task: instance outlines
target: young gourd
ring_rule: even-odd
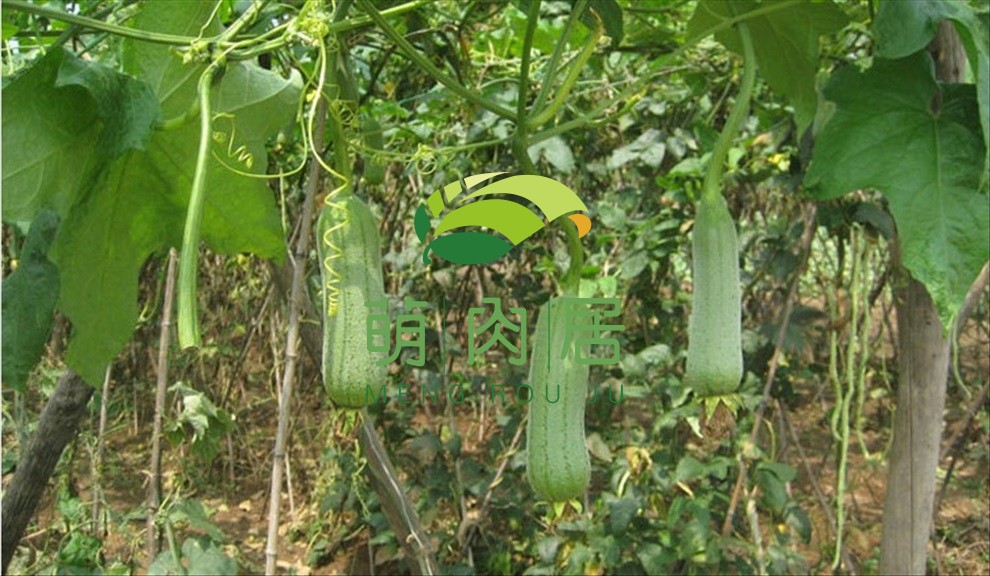
[[[530,361],[530,384],[532,391],[527,429],[527,474],[532,488],[542,497],[555,502],[567,501],[581,496],[588,487],[590,479],[590,463],[585,441],[584,417],[589,371],[588,364],[578,364],[574,349],[566,358],[559,358],[567,337],[563,299],[557,298],[543,305],[539,313],[533,351]],[[580,334],[572,334],[572,339],[580,338]]]
[[[330,203],[321,210],[318,225],[318,252],[321,266],[324,312],[323,377],[325,386],[332,401],[342,407],[357,408],[366,405],[368,401],[367,389],[377,390],[387,377],[387,368],[378,364],[383,354],[368,352],[368,311],[366,303],[385,299],[377,221],[367,205],[352,195],[344,199]]]
[[[685,383],[701,396],[714,396],[728,394],[735,391],[743,375],[743,365],[741,341],[741,294],[738,258],[738,244],[735,225],[722,195],[707,195],[698,202],[692,241],[693,271],[693,307],[689,321],[689,342]]]

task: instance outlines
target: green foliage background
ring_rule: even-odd
[[[430,309],[430,350],[450,349],[447,365],[432,357],[423,369],[394,366],[392,384],[462,386],[467,402],[370,408],[444,568],[451,573],[779,573],[828,571],[836,541],[825,508],[845,505],[814,496],[816,478],[800,445],[824,459],[851,440],[831,424],[839,407],[830,362],[853,363],[857,357],[824,344],[833,335],[870,358],[859,381],[837,383],[859,395],[855,425],[860,445],[849,489],[866,488],[883,460],[892,411],[890,303],[889,242],[899,237],[903,264],[930,292],[948,326],[990,254],[990,203],[987,195],[990,37],[986,5],[978,2],[656,2],[598,1],[346,2],[343,10],[315,2],[221,2],[84,1],[73,4],[89,23],[37,10],[66,11],[64,2],[3,4],[3,329],[4,473],[32,426],[32,414],[50,393],[55,370],[66,365],[97,386],[112,366],[110,444],[138,447],[111,455],[109,466],[134,476],[144,463],[155,369],[146,354],[156,347],[166,252],[182,246],[199,154],[207,154],[196,311],[205,337],[198,350],[172,350],[168,524],[177,544],[149,565],[152,572],[260,570],[264,543],[236,526],[262,522],[232,508],[262,510],[282,358],[285,300],[275,281],[300,219],[312,105],[323,50],[347,59],[356,90],[342,128],[323,158],[345,148],[354,188],[381,217],[387,292],[395,308],[408,297],[449,304],[445,333],[439,310]],[[594,474],[588,496],[565,506],[537,501],[525,480],[524,406],[491,400],[494,385],[522,385],[527,373],[494,357],[482,365],[467,365],[464,313],[480,296],[497,296],[533,312],[555,291],[571,261],[563,234],[547,228],[495,266],[468,269],[437,260],[424,267],[412,215],[428,193],[466,174],[538,171],[566,183],[589,205],[594,225],[585,242],[580,293],[623,298],[622,363],[592,371],[586,427]],[[378,573],[407,570],[380,504],[364,478],[354,415],[324,399],[317,365],[304,361],[292,451],[297,513],[287,520],[282,553],[298,569],[360,571],[365,546]],[[738,91],[741,20],[752,29],[760,80],[721,185],[740,232],[746,380],[721,409],[699,403],[682,383],[691,292],[689,233],[708,157]],[[95,533],[76,484],[97,485],[101,476],[80,469],[92,431],[63,460],[55,512],[62,524],[16,566],[27,571],[128,573],[145,564],[133,522],[141,507],[141,488],[106,473],[101,482],[128,496],[106,497],[108,518]],[[975,353],[961,347],[948,417],[960,420],[987,365],[985,297],[970,335]],[[942,19],[952,20],[964,43],[970,68],[967,84],[939,84],[925,48]],[[210,64],[223,70],[209,86],[212,109],[208,148],[202,148],[196,86]],[[864,573],[875,566],[876,523],[862,518],[852,527],[868,544],[846,543]],[[779,333],[781,357],[769,398],[774,416],[750,438]],[[854,297],[878,320],[864,337],[846,328]],[[981,406],[970,460],[976,468],[986,463],[987,410]],[[747,464],[745,501],[723,529],[741,462]],[[987,528],[980,526],[978,561],[957,555],[962,571],[988,561]],[[852,262],[865,266],[872,290],[853,289]],[[378,124],[384,146],[371,147],[365,126]],[[258,16],[229,38],[241,15],[255,8]],[[387,166],[385,180],[363,177],[374,163]],[[942,540],[961,549],[970,541],[951,533]],[[309,287],[319,293],[314,250]],[[324,194],[340,183],[327,174]],[[606,400],[621,388],[623,403]]]

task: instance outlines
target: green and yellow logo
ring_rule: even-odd
[[[583,237],[592,228],[586,205],[570,188],[550,178],[533,175],[518,175],[505,177],[506,173],[497,172],[469,176],[448,184],[429,195],[425,203],[420,205],[414,217],[414,226],[417,236],[424,245],[423,263],[431,263],[430,252],[456,264],[480,264],[492,262],[499,259],[532,235],[562,218],[571,219],[577,226],[579,236]],[[536,213],[526,203],[534,205],[541,214]],[[472,228],[487,228],[488,232],[477,230]]]

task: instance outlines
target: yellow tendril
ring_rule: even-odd
[[[322,264],[325,274],[324,290],[325,304],[325,313],[328,318],[335,316],[339,305],[339,297],[340,293],[339,284],[342,279],[341,274],[333,267],[333,262],[343,256],[343,250],[333,242],[333,233],[348,225],[348,220],[345,201],[331,201],[332,196],[343,187],[339,187],[326,196],[325,204],[334,212],[335,220],[339,218],[337,222],[323,232],[322,241],[326,249]]]
[[[252,169],[254,164],[254,155],[248,150],[247,146],[243,144],[235,148],[236,136],[236,125],[234,115],[227,113],[219,113],[213,116],[214,122],[221,119],[228,120],[230,126],[229,135],[221,130],[215,130],[213,133],[213,140],[219,144],[227,143],[227,158],[233,158],[235,162],[245,165],[248,170]],[[214,152],[214,156],[222,163],[224,162]]]
[[[336,223],[324,231],[321,239],[326,249],[325,255],[321,264],[326,273],[324,283],[325,313],[328,318],[336,315],[339,304],[341,274],[333,266],[334,261],[343,257],[343,250],[333,242],[333,233],[348,225],[349,221],[346,205],[346,198],[338,199],[337,197],[351,186],[352,182],[350,178],[334,169],[324,161],[320,152],[313,147],[313,128],[318,100],[321,97],[326,98],[324,91],[326,76],[327,47],[325,43],[320,43],[317,67],[319,71],[319,78],[308,116],[304,137],[307,141],[307,147],[313,150],[314,157],[321,166],[336,179],[339,185],[329,192],[324,200],[324,204],[334,212],[333,216]],[[332,116],[332,120],[338,124],[342,122],[340,100],[328,98],[327,111]]]

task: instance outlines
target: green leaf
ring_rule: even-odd
[[[607,163],[608,169],[617,169],[634,160],[638,160],[647,166],[658,169],[664,158],[666,151],[666,145],[663,141],[661,132],[654,128],[649,128],[632,142],[614,150]]]
[[[707,469],[705,465],[693,457],[688,455],[683,457],[678,463],[675,472],[675,481],[680,482],[689,482],[702,477],[707,473]]]
[[[48,250],[58,229],[58,217],[52,211],[44,210],[37,215],[33,222],[21,253],[17,269],[6,278],[2,285],[2,362],[3,384],[22,392],[29,374],[41,358],[50,334],[59,288],[59,272],[47,257]]]
[[[829,0],[811,3],[801,2],[787,4],[759,3],[748,0],[702,0],[698,5],[688,25],[688,42],[698,40],[704,31],[739,14],[743,14],[759,9],[762,13],[746,20],[749,24],[760,74],[772,88],[787,97],[794,108],[799,133],[804,131],[814,118],[818,100],[815,82],[818,67],[819,37],[837,32],[847,23],[847,16]],[[737,31],[731,26],[716,33],[716,39],[732,51],[742,55],[742,45]]]
[[[914,0],[907,2],[896,0],[886,0],[879,3],[873,25],[873,29],[876,39],[876,56],[887,59],[900,59],[925,48],[933,38],[942,20],[951,19],[961,22],[976,18],[976,14],[970,6],[963,2],[956,2],[941,0]]]
[[[174,558],[170,551],[162,552],[148,568],[148,574],[162,576],[180,574],[215,575],[238,574],[238,566],[236,561],[228,556],[217,546],[206,538],[188,538],[183,543],[181,552],[182,558]],[[188,563],[188,569],[183,564],[183,558]]]
[[[205,534],[214,542],[221,543],[225,541],[225,536],[222,531],[210,518],[211,514],[204,506],[201,501],[194,499],[185,499],[177,502],[168,510],[168,518],[170,522],[184,522],[188,523],[189,527]]]
[[[664,574],[670,571],[669,564],[677,560],[672,550],[666,549],[658,544],[651,542],[644,542],[635,548],[635,554],[646,574]]]
[[[759,464],[756,473],[756,481],[762,492],[762,500],[765,506],[775,512],[782,511],[788,500],[786,484],[793,481],[796,477],[796,472],[792,467],[779,463],[771,462]]]
[[[144,151],[131,150],[89,179],[74,185],[87,190],[85,199],[74,206],[56,240],[53,257],[62,277],[59,307],[73,323],[73,335],[67,351],[67,362],[92,385],[100,381],[106,365],[132,334],[137,318],[137,279],[144,261],[152,254],[180,244],[199,142],[199,121],[192,120],[172,130],[156,131]],[[293,119],[299,90],[298,77],[286,80],[253,64],[237,62],[230,64],[220,82],[212,87],[216,113],[213,120],[214,143],[206,181],[207,193],[202,224],[202,239],[215,251],[227,254],[249,252],[265,258],[284,257],[283,235],[274,197],[263,180],[234,172],[230,167],[246,174],[262,174],[267,166],[265,141]],[[151,85],[169,119],[182,113],[195,101],[195,86],[203,65],[184,64],[168,47],[125,41],[121,57],[126,69]],[[209,3],[144,3],[134,25],[168,33],[197,34],[211,12]]]
[[[984,192],[990,173],[990,12],[983,12],[978,19],[978,27],[967,26],[969,34],[961,32],[962,41],[966,48],[975,81],[979,106],[980,118],[984,139],[984,145],[986,150],[983,183]]]
[[[620,5],[614,0],[595,0],[587,5],[601,18],[604,28],[605,34],[612,38],[612,48],[618,47],[624,36],[623,14]],[[586,11],[581,20],[589,29],[593,29],[596,25],[594,19]]]
[[[160,192],[169,175],[149,161],[148,154],[132,152],[114,162],[86,200],[75,207],[63,224],[56,240],[52,257],[61,274],[60,309],[73,323],[73,332],[66,354],[66,362],[93,386],[101,381],[107,364],[129,339],[137,321],[138,277],[144,261],[154,252],[180,240],[183,211]]]
[[[811,521],[806,512],[797,506],[793,506],[787,510],[785,517],[787,525],[794,529],[804,543],[810,542],[812,531]]]
[[[289,82],[255,65],[232,63],[218,86],[213,87],[216,114],[213,125],[214,143],[207,173],[205,204],[201,231],[204,241],[214,250],[227,254],[250,252],[265,258],[283,257],[285,252],[283,234],[274,195],[264,181],[234,172],[231,168],[250,174],[263,174],[267,167],[266,140],[292,121],[298,96],[298,77]],[[148,156],[155,170],[165,176],[161,190],[185,210],[191,189],[199,138],[199,122],[191,122],[177,129],[157,134],[149,147]]]
[[[623,280],[630,280],[637,277],[649,264],[649,255],[645,251],[639,250],[629,255],[620,266],[620,274]]]
[[[877,42],[877,56],[890,59],[902,58],[927,47],[935,35],[940,22],[948,19],[957,23],[956,28],[965,47],[977,90],[980,112],[980,119],[984,138],[986,170],[990,165],[990,12],[976,13],[972,6],[963,2],[949,2],[942,0],[916,0],[908,2],[886,0],[879,5],[873,27]]]
[[[561,543],[561,538],[551,535],[543,538],[538,542],[537,547],[539,553],[540,559],[544,562],[551,564],[555,561],[556,555]]]
[[[205,68],[205,64],[184,65],[179,55],[170,46],[129,39],[123,41],[121,60],[124,71],[148,83],[161,103],[164,118],[177,117],[189,110],[194,101],[198,78]],[[168,2],[151,2],[142,4],[141,9],[131,21],[134,28],[165,33],[198,37],[213,36],[220,32],[221,27],[219,21],[211,18],[216,1],[174,3]]]
[[[219,84],[213,86],[214,140],[206,185],[207,193],[202,225],[202,238],[215,250],[225,253],[250,252],[263,257],[280,257],[284,255],[283,235],[273,195],[263,180],[242,175],[229,168],[251,174],[263,174],[267,166],[265,141],[293,121],[300,88],[299,78],[296,74],[289,80],[253,64],[234,62],[228,66]],[[205,68],[204,64],[187,64],[169,47],[137,41],[126,41],[121,57],[125,70],[146,81],[161,100],[164,118],[178,117],[195,104],[198,78]],[[161,133],[149,150],[157,169],[167,175],[168,193],[184,209],[190,192],[199,140],[199,121],[195,118],[177,129]],[[134,21],[134,26],[169,33],[197,36],[212,14],[213,2],[145,3]],[[201,34],[214,35],[219,29],[214,20]]]
[[[990,255],[990,199],[978,191],[985,152],[977,121],[978,108],[973,85],[938,86],[928,53],[920,52],[900,60],[876,60],[874,66],[864,73],[849,67],[838,72],[825,88],[825,96],[836,104],[836,112],[820,133],[804,185],[816,199],[832,199],[857,189],[872,188],[885,193],[897,226],[904,266],[927,287],[946,327],[962,303],[968,289]]]
[[[10,221],[30,221],[41,208],[51,208],[63,219],[87,186],[87,182],[111,159],[131,149],[144,149],[160,112],[157,102],[147,84],[96,63],[81,60],[57,47],[37,60],[7,85],[3,92],[2,132],[3,136],[3,219]]]
[[[149,86],[145,83],[101,65],[82,60],[68,53],[59,70],[58,77],[55,84],[57,88],[77,86],[86,90],[95,102],[97,115],[102,123],[97,149],[109,157],[117,157],[129,150],[143,150],[148,142],[160,112],[159,104]]]
[[[635,516],[640,506],[640,501],[635,498],[626,497],[613,501],[608,504],[609,512],[610,529],[614,533],[620,533],[624,531]]]
[[[19,27],[12,23],[5,20],[0,24],[0,30],[2,30],[2,40],[5,42],[11,38],[15,35],[20,31]]]
[[[570,147],[562,137],[558,136],[550,138],[529,147],[528,152],[531,161],[536,162],[542,157],[546,159],[556,170],[565,174],[571,174],[575,167],[575,159],[572,151]]]

